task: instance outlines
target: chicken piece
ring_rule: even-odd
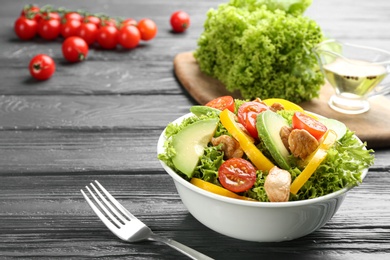
[[[274,103],[270,106],[270,110],[274,112],[280,111],[285,109],[283,105],[280,103],[276,102]]]
[[[291,181],[291,175],[288,171],[281,169],[276,166],[274,166],[269,172],[265,180],[264,187],[268,197],[271,202],[285,202],[289,200]]]
[[[257,98],[252,101],[257,102],[263,104],[267,106],[260,98]]]
[[[294,156],[297,157],[301,158],[303,160],[307,158],[310,154],[316,150],[319,145],[319,143],[316,138],[312,136],[309,132],[303,129],[295,129],[293,130],[292,130],[288,138],[289,149]]]
[[[234,158],[241,158],[243,155],[243,151],[238,142],[233,137],[226,135],[222,135],[216,138],[212,138],[211,143],[215,146],[222,144],[222,149],[224,153],[224,157],[227,159]]]
[[[291,127],[283,126],[280,130],[279,134],[283,143],[287,150],[289,150],[289,146],[288,139],[290,134],[292,130],[292,128]]]

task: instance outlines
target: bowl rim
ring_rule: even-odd
[[[342,189],[332,193],[315,198],[296,201],[278,202],[271,202],[249,201],[232,198],[227,197],[210,192],[200,188],[192,184],[188,181],[184,179],[167,165],[164,161],[159,160],[162,166],[167,173],[177,182],[194,192],[196,192],[213,199],[228,203],[233,204],[252,207],[257,208],[277,208],[296,207],[314,204],[322,202],[339,197],[346,193],[352,189],[357,186],[350,187],[346,187]],[[164,143],[166,139],[165,136],[166,129],[165,127],[160,135],[157,144],[157,154],[164,152]],[[185,118],[195,115],[191,113],[188,113],[174,120],[172,123],[179,123]],[[368,172],[368,168],[365,168],[361,175],[362,183],[365,178]],[[362,141],[355,135],[355,136],[362,144]]]

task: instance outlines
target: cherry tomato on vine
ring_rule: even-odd
[[[37,33],[38,29],[38,25],[37,21],[33,19],[29,19],[23,16],[21,16],[15,21],[14,26],[14,30],[16,34],[20,39],[25,40],[29,40],[33,38],[34,38]]]
[[[52,40],[56,39],[59,35],[61,31],[61,24],[59,20],[55,19],[41,19],[39,23],[38,24],[38,33],[43,39],[48,40]]]
[[[45,12],[41,14],[41,18],[46,20],[53,19],[60,21],[61,21],[61,15],[59,13],[55,12]]]
[[[118,30],[115,26],[107,25],[109,26],[104,26],[99,28],[97,35],[97,41],[102,48],[107,49],[114,49],[116,46],[118,42]]]
[[[88,45],[82,38],[75,36],[73,36],[68,38],[63,42],[62,47],[62,52],[65,59],[70,62],[77,62],[85,60],[87,56],[89,49]]]
[[[119,30],[118,35],[118,42],[123,48],[130,49],[134,48],[138,46],[141,38],[141,35],[137,27],[133,25],[125,25]]]
[[[206,104],[204,105],[206,106],[218,109],[222,111],[225,109],[229,109],[232,112],[236,111],[235,110],[235,105],[233,97],[229,96],[223,96],[214,99],[210,101]]]
[[[79,20],[74,20],[70,19],[72,20],[68,20],[63,24],[61,26],[61,35],[65,38],[72,37],[70,36],[75,36],[78,34],[81,23]]]
[[[89,16],[84,17],[84,23],[91,23],[95,24],[97,28],[99,27],[101,23],[101,19],[99,17],[91,15],[87,15]]]
[[[79,28],[77,33],[77,37],[78,36],[85,40],[88,45],[90,45],[94,43],[96,41],[98,32],[98,27],[93,23],[88,22],[86,23],[82,23]]]
[[[317,120],[301,112],[295,112],[292,119],[292,127],[295,129],[303,129],[307,131],[318,140],[319,139],[324,135],[327,130],[327,127],[323,124]]]
[[[246,191],[251,188],[254,184],[256,180],[256,168],[248,161],[244,159],[240,158],[232,158],[227,160],[219,167],[218,172],[218,177],[219,181],[223,187],[231,191],[236,192],[242,192]]]
[[[40,10],[39,6],[32,4],[27,4],[29,5],[25,5],[22,10],[20,14],[21,16],[25,16],[29,13],[38,13]]]
[[[115,19],[111,18],[102,18],[101,21],[100,25],[101,27],[108,26],[112,26],[116,27],[117,25],[117,21]]]
[[[254,101],[249,101],[251,102],[246,102],[241,105],[238,110],[237,117],[238,115],[238,120],[246,129],[251,136],[255,138],[258,138],[258,132],[256,127],[257,115],[262,112],[269,109],[270,108],[266,105],[262,103]]]
[[[74,12],[68,12],[64,14],[64,19],[67,21],[72,20],[76,20],[81,22],[83,21],[83,17],[80,13]]]
[[[31,60],[29,65],[29,69],[30,73],[35,79],[40,80],[46,80],[48,79],[54,74],[55,70],[55,63],[53,59],[49,56],[44,54],[39,54],[34,57]]]
[[[146,18],[144,18],[139,21],[137,26],[139,30],[141,35],[141,39],[145,41],[148,41],[152,39],[156,36],[157,32],[157,26],[153,20]]]
[[[120,25],[123,26],[130,25],[137,26],[137,21],[135,19],[131,18],[126,18],[128,19],[123,20]]]
[[[177,11],[172,14],[170,19],[170,23],[174,32],[176,32],[180,33],[185,31],[190,25],[190,19],[189,15],[185,12],[181,11]]]
[[[29,4],[31,5],[26,5],[21,12],[21,16],[23,16],[27,18],[36,20],[38,23],[41,18],[40,12],[40,8],[38,6]]]

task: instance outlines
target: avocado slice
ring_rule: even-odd
[[[286,169],[290,168],[289,160],[288,158],[290,154],[286,147],[284,145],[282,140],[280,136],[280,131],[283,126],[289,127],[288,121],[278,114],[269,110],[260,113],[257,117],[257,121],[256,125],[258,132],[259,138],[263,140],[265,146],[268,150],[276,162],[281,168]]]
[[[329,129],[334,130],[337,135],[337,140],[339,140],[346,134],[347,130],[347,128],[345,124],[337,120],[328,118],[319,118],[318,120],[322,123]]]
[[[206,114],[211,112],[217,114],[215,115],[219,115],[221,112],[221,110],[214,108],[206,106],[197,105],[190,107],[190,112],[191,112],[197,116],[206,115]]]
[[[211,140],[216,130],[219,120],[218,118],[211,118],[209,119],[201,120],[187,126],[180,130],[177,134],[172,137],[172,145],[176,152],[176,155],[172,159],[173,164],[178,170],[186,175],[191,178],[200,158],[204,154],[204,149]]]

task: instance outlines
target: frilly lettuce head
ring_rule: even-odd
[[[219,5],[218,10],[210,9],[207,14],[207,18],[204,24],[204,31],[198,40],[198,47],[195,51],[194,55],[202,71],[207,74],[221,81],[229,91],[239,90],[243,98],[250,99],[258,97],[263,99],[276,97],[286,99],[296,103],[318,97],[320,88],[324,82],[324,78],[319,69],[316,58],[312,51],[313,47],[323,40],[322,31],[316,22],[302,15],[307,7],[311,4],[311,0],[232,0],[228,3]]]

